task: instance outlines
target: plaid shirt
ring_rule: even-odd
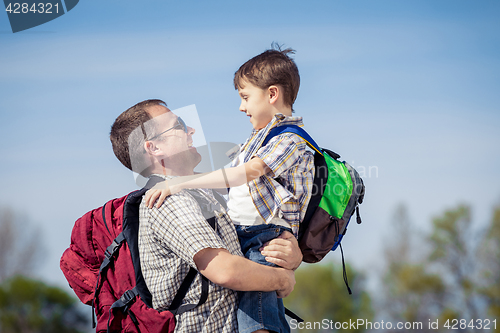
[[[266,146],[261,147],[264,140],[271,129],[277,126],[286,125],[294,125],[303,126],[302,117],[286,117],[281,114],[276,114],[270,123],[264,128],[258,131],[254,130],[249,138],[243,145],[240,151],[245,154],[244,163],[256,156],[261,158],[271,170],[271,172],[248,183],[253,202],[261,217],[268,223],[274,217],[282,218],[289,223],[295,236],[297,237],[300,223],[303,219],[311,196],[314,174],[314,158],[312,153],[306,150],[307,144],[303,139],[292,133],[284,133],[271,139]],[[232,166],[236,166],[239,159],[234,159]]]
[[[193,258],[200,250],[207,248],[223,248],[235,255],[242,255],[239,244],[233,224],[215,199],[201,190],[197,190],[221,209],[216,213],[217,225],[215,232],[206,221],[196,200],[186,190],[168,197],[159,209],[155,208],[149,209],[141,202],[140,210],[139,247],[142,271],[147,285],[153,297],[153,308],[167,311],[190,267],[197,268]],[[237,292],[221,287],[210,282],[208,299],[204,304],[180,315],[176,316],[176,323],[175,332],[204,332],[209,333],[220,332],[224,333],[237,332],[236,312],[237,308]],[[182,304],[198,303],[201,293],[201,279],[199,274],[195,279],[184,299]]]

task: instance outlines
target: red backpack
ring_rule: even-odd
[[[63,253],[60,263],[60,267],[74,292],[83,303],[92,306],[92,315],[93,327],[96,327],[94,308],[97,319],[96,332],[170,333],[174,331],[175,323],[175,315],[188,311],[204,302],[208,294],[208,280],[202,278],[202,293],[199,304],[187,304],[180,306],[183,299],[198,271],[192,268],[184,280],[168,311],[159,312],[152,308],[151,295],[146,285],[141,271],[137,241],[139,222],[139,207],[143,194],[159,180],[152,178],[146,187],[121,198],[111,200],[102,207],[90,211],[77,220],[72,231],[70,247]]]

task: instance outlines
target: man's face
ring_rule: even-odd
[[[188,174],[192,174],[193,170],[201,162],[201,156],[193,145],[192,135],[196,132],[194,129],[186,125],[173,113],[168,108],[158,105],[150,108],[148,111],[157,123],[158,133],[162,133],[150,140],[161,150],[161,157],[165,166],[172,170],[174,174],[179,176]]]
[[[262,89],[248,82],[242,82],[245,84],[240,88],[238,90],[241,102],[239,110],[245,113],[249,117],[254,129],[259,130],[265,127],[272,119],[274,115],[269,100],[269,95],[267,89]]]

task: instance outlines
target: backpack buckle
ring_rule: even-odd
[[[110,322],[112,310],[115,309],[120,309],[123,313],[127,313],[136,296],[139,295],[137,290],[135,286],[134,288],[128,290],[124,292],[122,296],[116,301],[112,304],[109,310],[108,327],[108,332],[109,330]]]
[[[105,257],[109,260],[114,254],[118,249],[120,247],[121,243],[118,243],[115,238],[111,244],[112,245],[109,245],[104,253]]]
[[[126,290],[122,296],[121,296],[120,300],[126,305],[128,305],[137,295],[137,293],[132,290]]]

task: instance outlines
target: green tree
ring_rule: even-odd
[[[446,295],[446,284],[438,274],[431,272],[425,261],[425,243],[419,232],[415,230],[410,220],[406,206],[401,204],[396,209],[391,226],[392,231],[388,236],[391,241],[385,242],[384,251],[386,262],[383,275],[379,316],[394,323],[399,322],[424,323],[421,331],[430,331],[427,324],[429,319],[438,317],[446,310],[443,301]]]
[[[347,264],[346,271],[353,294],[349,295],[342,277],[343,272],[340,264],[324,264],[302,265],[296,272],[296,285],[294,290],[291,295],[284,300],[286,306],[300,316],[307,322],[312,323],[321,323],[324,319],[335,322],[348,322],[350,318],[354,321],[360,318],[371,320],[373,316],[370,297],[365,287],[365,280],[362,274],[356,271]],[[318,324],[316,328],[312,326],[302,331],[307,332],[321,332],[321,326]],[[362,332],[361,328],[358,330],[352,330],[348,329],[345,331]]]
[[[480,317],[479,315],[477,285],[478,278],[477,271],[477,238],[473,229],[470,206],[465,205],[460,205],[455,208],[447,210],[440,216],[433,219],[433,229],[429,238],[433,250],[429,257],[430,262],[438,273],[447,281],[450,298],[449,307],[463,319],[476,319]]]
[[[74,333],[83,332],[84,328],[87,323],[86,319],[76,307],[76,300],[59,288],[47,285],[42,282],[21,276],[16,276],[7,280],[0,285],[0,332],[5,333]]]
[[[488,227],[481,245],[480,257],[482,266],[482,275],[481,273],[482,282],[479,291],[484,298],[487,304],[487,314],[495,318],[500,318],[500,206],[497,206],[494,210],[490,224]],[[496,331],[496,332],[500,332],[500,325],[498,325]]]
[[[470,206],[460,205],[447,210],[432,220],[432,231],[427,234],[421,234],[413,229],[404,205],[396,210],[395,218],[392,224],[394,233],[391,237],[392,241],[387,243],[385,251],[386,264],[383,279],[381,307],[383,311],[377,315],[388,315],[392,320],[405,321],[416,321],[424,323],[422,331],[429,331],[425,324],[429,320],[439,319],[439,330],[429,330],[433,332],[449,331],[443,326],[449,318],[452,326],[452,319],[465,319],[468,324],[460,328],[460,332],[474,332],[479,329],[470,324],[477,324],[476,319],[497,319],[500,315],[500,207],[496,207],[490,224],[483,236],[477,230],[473,222]]]
[[[25,277],[33,272],[35,266],[41,262],[43,253],[42,240],[36,227],[30,226],[26,217],[8,208],[0,208],[0,333],[39,333],[80,332],[79,330],[86,321],[77,308],[77,301],[60,289],[56,287],[49,286],[42,282]]]
[[[29,224],[27,218],[13,211],[12,209],[0,207],[0,283],[7,278],[16,274],[27,274],[31,273],[43,254],[43,248],[41,244],[39,229]]]

